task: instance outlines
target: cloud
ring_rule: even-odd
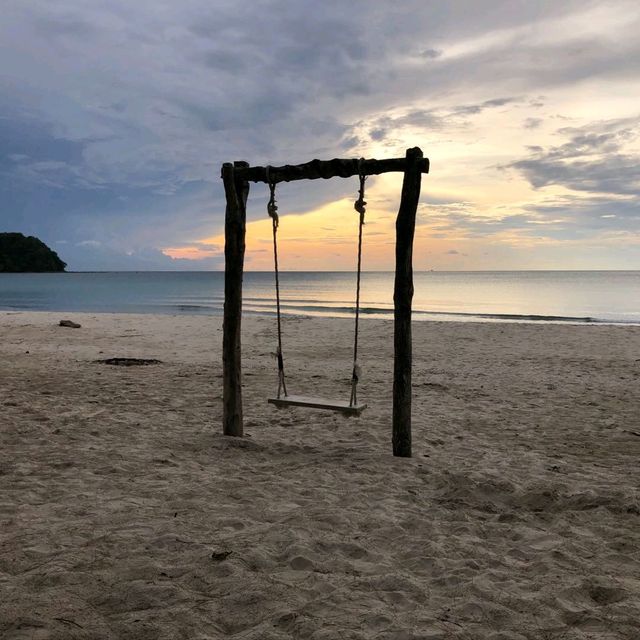
[[[540,203],[527,205],[524,210],[529,214],[542,221],[556,221],[561,223],[563,236],[569,238],[594,237],[601,234],[616,233],[621,233],[638,238],[640,231],[640,196],[628,197],[612,200],[607,197],[597,196],[585,197],[567,195],[549,199]]]
[[[503,98],[498,98],[487,100],[479,104],[461,105],[454,108],[448,115],[474,115],[479,114],[486,110],[486,109],[500,107],[518,102],[518,98],[508,97]]]
[[[536,129],[538,128],[542,125],[543,121],[541,118],[528,117],[524,122],[524,127],[528,129]]]
[[[638,243],[640,228],[640,197],[624,197],[613,200],[605,196],[566,195],[550,196],[538,202],[524,204],[506,215],[494,211],[489,215],[480,213],[472,202],[439,202],[424,206],[419,214],[418,226],[427,231],[429,237],[440,238],[473,239],[480,240],[502,237],[515,246],[521,241],[537,240],[575,241],[611,237],[624,238],[630,242]]]
[[[430,59],[434,59],[438,58],[442,55],[442,51],[437,49],[431,48],[427,48],[420,52],[420,55],[424,58]]]
[[[369,133],[370,138],[375,141],[379,141],[383,140],[387,136],[388,130],[382,127],[376,127],[378,128],[371,129]]]
[[[64,245],[62,249],[58,249],[59,254],[68,264],[68,270],[73,271],[143,271],[166,270],[217,270],[224,264],[224,258],[221,252],[213,253],[202,257],[196,261],[192,259],[174,258],[153,247],[139,247],[133,250],[123,251],[100,243],[96,244],[89,241],[84,243],[79,243],[74,246]]]
[[[562,128],[557,133],[569,138],[567,142],[547,148],[537,147],[531,148],[531,154],[528,158],[511,163],[507,166],[522,173],[535,189],[553,185],[560,185],[572,190],[617,196],[633,196],[640,193],[640,150],[628,146],[640,136],[640,117],[633,120],[628,119],[599,122],[578,128]]]
[[[428,130],[450,131],[468,126],[472,117],[477,116],[488,110],[496,109],[500,107],[518,104],[522,99],[515,97],[501,97],[471,104],[467,103],[444,108],[416,109],[411,109],[401,114],[394,116],[383,115],[374,121],[368,133],[370,139],[376,141],[385,139],[389,131],[393,131],[397,135],[402,128],[416,128]]]

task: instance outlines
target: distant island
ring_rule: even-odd
[[[37,238],[32,236],[26,236],[21,233],[0,233],[0,272],[63,272],[67,265],[59,257],[56,252],[52,251],[47,245]]]

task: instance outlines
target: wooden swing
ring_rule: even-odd
[[[420,147],[408,148],[404,158],[358,160],[354,159],[313,160],[304,164],[275,167],[252,166],[242,161],[222,164],[222,173],[226,200],[225,221],[225,294],[223,329],[223,434],[230,436],[243,437],[241,337],[242,291],[246,227],[246,207],[250,182],[262,182],[271,185],[285,181],[340,177],[379,175],[388,172],[400,172],[404,174],[399,210],[396,220],[395,274],[394,287],[394,345],[392,431],[393,455],[410,457],[412,448],[411,435],[411,305],[413,293],[412,266],[412,251],[417,208],[420,196],[421,174],[429,172],[429,160],[424,158]],[[359,405],[354,397],[348,402],[330,402],[323,399],[289,396],[285,393],[283,397],[271,399],[285,406],[317,406],[321,408],[356,413]]]
[[[351,393],[349,401],[339,400],[331,400],[322,398],[288,394],[286,384],[284,369],[284,361],[282,347],[282,337],[277,232],[279,225],[279,219],[275,197],[276,182],[272,181],[270,167],[266,167],[267,179],[270,191],[270,198],[266,208],[272,221],[276,301],[278,343],[276,355],[278,366],[278,388],[276,396],[268,398],[268,402],[282,408],[293,406],[326,410],[338,412],[347,415],[359,415],[368,405],[357,402],[357,386],[360,375],[360,368],[357,361],[358,347],[360,296],[362,252],[362,236],[366,206],[364,196],[366,176],[362,172],[363,158],[359,162],[359,177],[360,185],[357,199],[354,204],[354,208],[359,214],[359,223],[355,323],[352,376],[351,381]]]

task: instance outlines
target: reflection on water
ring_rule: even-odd
[[[414,274],[414,319],[463,320],[461,319],[522,321],[619,322],[640,323],[640,271],[549,272],[418,272]],[[112,312],[218,314],[222,312],[224,289],[224,274],[220,272],[119,272],[113,273],[25,274],[0,274],[0,309]],[[341,317],[352,317],[355,298],[355,274],[344,272],[282,272],[281,277],[282,311],[288,314]],[[362,279],[361,310],[364,317],[392,318],[394,273],[386,272],[365,272]],[[244,309],[247,313],[270,314],[275,312],[273,274],[266,272],[247,272],[244,279]]]

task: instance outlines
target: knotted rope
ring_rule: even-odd
[[[365,192],[365,185],[366,177],[363,173],[362,167],[364,159],[360,157],[359,164],[359,179],[360,183],[358,192],[359,196],[354,204],[354,208],[359,214],[359,233],[358,242],[357,275],[356,302],[355,315],[354,350],[351,389],[350,406],[357,404],[357,386],[361,371],[357,361],[358,347],[359,323],[360,294],[361,276],[362,244],[363,229],[366,209]]]
[[[275,274],[277,318],[278,345],[276,354],[278,363],[278,388],[277,397],[280,398],[283,391],[286,398],[287,394],[282,349],[282,338],[281,319],[280,298],[279,275],[277,241],[277,232],[279,224],[279,219],[275,197],[276,182],[271,179],[269,165],[266,168],[266,175],[270,193],[270,198],[267,205],[267,211],[272,220],[273,239]]]
[[[362,248],[363,227],[365,223],[366,202],[364,198],[366,177],[363,172],[363,157],[359,161],[359,185],[358,198],[354,204],[354,208],[359,214],[358,254],[357,259],[357,276],[353,366],[352,372],[350,406],[357,405],[357,386],[361,371],[357,361],[358,349],[359,321],[361,278]],[[272,220],[274,260],[275,272],[277,318],[278,345],[277,349],[278,371],[278,388],[277,397],[281,398],[282,393],[287,396],[282,349],[282,337],[278,255],[277,242],[277,233],[279,221],[275,196],[276,182],[271,178],[269,165],[266,169],[266,177],[270,192],[270,198],[267,205],[267,211]]]

